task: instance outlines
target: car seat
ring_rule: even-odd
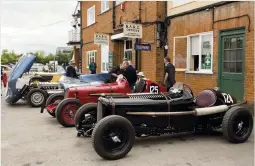
[[[201,91],[198,95],[195,101],[196,105],[200,107],[208,107],[212,106],[216,103],[217,97],[215,93],[211,90],[210,89],[206,89],[206,90]]]
[[[145,80],[141,78],[140,80],[139,78],[139,81],[135,83],[135,89],[131,92],[136,93],[141,93],[145,91],[146,87],[146,81]]]

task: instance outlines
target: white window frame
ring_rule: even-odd
[[[87,60],[87,69],[89,69],[89,65],[91,61],[90,60],[93,56],[95,64],[96,62],[96,60],[97,50],[90,50],[92,51],[88,51],[86,52]],[[93,54],[93,55],[90,54],[94,53]]]
[[[101,1],[101,13],[103,13],[109,10],[109,2],[111,1],[106,0],[108,1]]]
[[[87,26],[89,26],[95,23],[95,14],[96,10],[95,9],[95,5],[93,6],[88,9],[87,10]],[[94,10],[94,12],[92,16],[91,16],[90,15],[91,10]],[[92,17],[92,20],[91,18],[89,17]]]
[[[116,0],[115,2],[115,6],[116,6],[126,1],[120,0]]]
[[[213,40],[213,31],[208,31],[210,32],[205,32],[194,34],[189,35],[185,36],[180,36],[174,37],[174,42],[173,47],[174,45],[173,52],[173,63],[175,66],[175,39],[182,38],[187,38],[187,62],[186,67],[185,69],[181,68],[177,68],[176,71],[185,71],[185,73],[203,74],[213,74]],[[204,35],[211,35],[211,69],[201,69],[202,55],[201,43],[202,41],[202,36],[206,36]],[[199,36],[199,45],[198,43],[199,51],[199,71],[190,71],[190,60],[191,56],[190,49],[191,45],[190,38],[194,36]]]

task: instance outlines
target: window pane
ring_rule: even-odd
[[[202,41],[201,45],[202,45],[201,51],[202,55],[201,64],[202,66],[201,67],[202,69],[206,69],[210,70],[211,68],[211,63],[213,62],[211,62],[212,42],[212,36],[211,34],[209,35],[202,35],[201,38],[201,43]]]
[[[225,38],[224,41],[224,49],[229,49],[230,47],[230,38]]]
[[[243,37],[238,37],[237,40],[237,48],[243,48]]]
[[[237,39],[235,38],[231,38],[231,49],[237,48]]]
[[[242,62],[236,62],[236,73],[242,73]]]
[[[236,60],[242,60],[243,55],[243,51],[244,50],[240,49],[236,51]]]
[[[230,62],[224,62],[223,66],[224,72],[230,72],[229,63]]]
[[[224,50],[224,61],[230,61],[230,54],[231,56],[230,50]]]
[[[191,46],[191,55],[199,55],[199,46],[198,48],[199,44],[199,36],[193,36],[190,38]]]

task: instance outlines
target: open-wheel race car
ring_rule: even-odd
[[[126,78],[121,75],[117,78],[116,82],[108,83],[100,85],[85,86],[71,87],[66,90],[65,95],[65,100],[53,100],[56,102],[46,102],[46,106],[41,108],[41,114],[45,108],[53,116],[55,115],[60,124],[65,127],[74,127],[74,117],[77,111],[83,104],[90,103],[97,103],[98,99],[101,93],[107,93],[113,95],[125,94],[130,93],[139,93],[143,92],[152,93],[166,92],[167,88],[163,85],[152,81],[148,79],[141,79],[136,83],[134,92],[132,91]],[[58,95],[54,95],[52,98],[56,99]]]
[[[80,75],[78,79],[67,77],[63,75],[54,73],[55,74],[44,74],[47,77],[37,76],[30,78],[29,83],[24,85],[22,88],[17,88],[17,83],[19,78],[25,73],[29,71],[33,63],[35,62],[36,58],[34,55],[28,54],[24,54],[20,59],[14,68],[11,72],[9,78],[8,77],[7,91],[5,99],[7,103],[14,104],[20,99],[27,100],[28,104],[34,107],[38,107],[42,106],[45,102],[49,95],[58,93],[63,95],[64,89],[70,86],[90,85],[92,84],[94,85],[103,84],[105,80],[110,78],[110,75],[107,73],[103,73],[91,75]],[[50,80],[51,78],[51,82],[45,82]],[[57,80],[57,83],[52,81]],[[43,82],[37,82],[42,80]]]
[[[216,129],[222,129],[223,135],[229,142],[236,143],[243,143],[250,137],[253,127],[253,118],[251,112],[241,106],[247,102],[237,103],[236,99],[229,94],[220,91],[216,89],[206,89],[200,92],[197,97],[194,97],[191,88],[171,88],[168,93],[152,94],[146,94],[144,93],[114,96],[105,95],[100,97],[97,104],[89,103],[82,106],[77,112],[75,118],[75,124],[78,131],[78,135],[92,136],[92,141],[93,147],[99,156],[105,159],[112,160],[119,159],[127,155],[132,148],[135,137],[154,136],[165,134],[185,132],[204,131],[210,132]]]

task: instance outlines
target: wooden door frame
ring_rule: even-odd
[[[246,42],[246,27],[244,26],[245,27],[241,27],[229,29],[220,30],[219,32],[218,47],[218,69],[217,86],[220,88],[221,83],[222,69],[223,71],[221,61],[223,57],[222,54],[222,37],[226,36],[242,34],[244,37],[243,46],[244,44],[244,48],[243,65],[242,63],[243,70],[242,75],[243,73],[243,82],[245,79],[245,62]]]

